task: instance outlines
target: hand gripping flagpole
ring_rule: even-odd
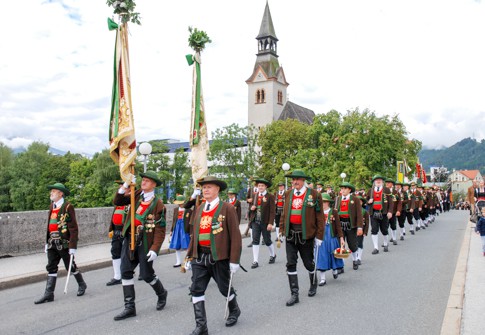
[[[67,277],[63,294],[67,294],[67,289],[71,272],[73,261],[74,254],[70,254],[70,258],[69,267],[67,275]]]

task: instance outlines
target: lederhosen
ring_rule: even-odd
[[[69,247],[69,240],[66,239],[64,233],[68,230],[67,222],[71,220],[67,212],[68,206],[72,206],[65,201],[59,209],[60,210],[52,209],[51,215],[49,219],[49,225],[48,227],[49,233],[47,254],[48,262],[46,269],[49,274],[56,274],[58,271],[58,265],[61,259],[62,259],[66,269],[68,271],[70,262]],[[73,273],[77,271],[77,266],[74,261],[74,256],[71,271]]]
[[[120,259],[121,255],[123,239],[122,235],[123,225],[127,212],[128,206],[116,206],[113,213],[111,221],[111,229],[113,233],[111,244],[111,251],[112,259]]]
[[[223,296],[227,297],[230,279],[230,272],[229,259],[221,260],[215,260],[211,248],[211,230],[216,218],[218,217],[222,209],[222,203],[219,203],[216,207],[208,211],[200,210],[195,215],[194,228],[194,234],[198,234],[198,246],[194,245],[193,248],[197,248],[197,258],[192,260],[192,284],[190,288],[190,292],[193,297],[200,297],[204,295],[211,278],[214,278],[220,292]],[[234,290],[232,286],[230,295],[234,294]]]
[[[302,214],[306,209],[304,205],[306,199],[311,192],[308,188],[305,193],[297,197],[291,190],[290,203],[286,206],[289,210],[287,215],[289,220],[285,223],[287,227],[289,226],[288,236],[286,240],[286,245],[287,263],[286,265],[288,273],[293,273],[297,271],[297,267],[298,253],[299,253],[305,268],[310,272],[314,271],[314,238],[308,239],[303,235],[303,225],[306,223],[302,221]],[[299,209],[294,206],[295,199],[302,199],[302,204]]]
[[[130,256],[131,252],[130,248],[131,240],[131,231],[130,227],[132,222],[125,226],[124,239],[123,237],[121,256],[121,271],[123,280],[128,280],[133,279],[134,270],[140,264],[140,276],[148,283],[152,282],[156,276],[153,267],[153,262],[148,262],[147,259],[148,248],[146,238],[147,238],[144,226],[148,223],[158,224],[158,222],[151,222],[154,220],[148,220],[147,217],[152,212],[158,201],[158,197],[154,196],[148,205],[146,205],[140,201],[141,195],[137,201],[135,207],[136,211],[135,216],[135,248],[132,260]],[[144,208],[143,212],[139,213],[140,208]],[[129,216],[125,220],[132,220]],[[159,221],[164,219],[163,216]]]

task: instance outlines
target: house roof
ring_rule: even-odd
[[[474,180],[479,172],[479,170],[460,170],[459,173],[460,173],[466,177],[471,180]]]
[[[279,118],[279,120],[294,119],[299,121],[303,123],[312,124],[315,114],[312,110],[306,108],[298,105],[290,101],[287,101]]]

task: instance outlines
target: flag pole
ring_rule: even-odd
[[[136,212],[135,203],[135,182],[134,184],[132,180],[130,183],[130,201],[131,225],[130,230],[131,228],[131,242],[130,249],[133,253],[135,249],[135,210]],[[132,164],[131,167],[131,172],[134,176],[135,169],[134,171],[134,164]]]

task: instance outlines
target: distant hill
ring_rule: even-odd
[[[63,156],[68,152],[62,150],[51,147],[49,147],[48,152],[53,155],[59,156]],[[22,147],[17,148],[13,149],[12,150],[14,154],[18,154],[26,151],[26,148]],[[81,153],[82,156],[88,158],[92,158],[93,155],[87,154],[85,153]]]
[[[466,138],[447,148],[439,149],[424,149],[418,154],[420,161],[425,169],[428,170],[432,166],[444,166],[451,172],[453,169],[460,170],[468,169],[466,170],[479,169],[483,176],[485,173],[485,139],[480,142],[470,138]]]

